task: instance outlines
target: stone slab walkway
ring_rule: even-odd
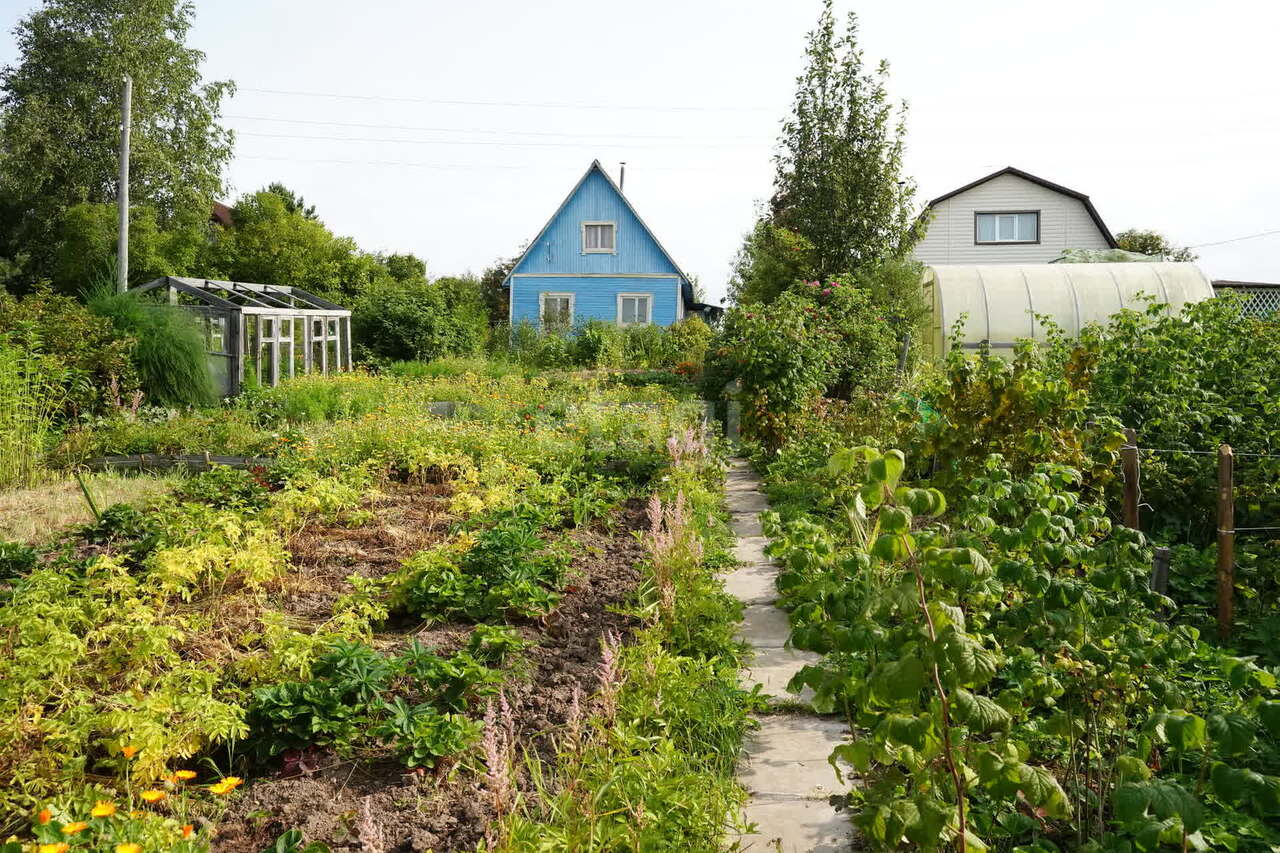
[[[747,738],[737,777],[750,794],[745,815],[758,831],[739,837],[740,850],[756,853],[833,853],[852,849],[853,830],[847,816],[828,804],[829,797],[845,792],[826,758],[835,746],[848,739],[844,722],[802,712],[761,715],[759,728]],[[762,534],[759,513],[769,508],[758,479],[745,460],[735,460],[726,476],[726,494],[733,532],[738,538],[735,554],[743,564],[724,578],[726,590],[746,604],[739,636],[754,648],[754,657],[740,676],[746,690],[759,684],[764,692],[787,702],[805,702],[809,696],[787,694],[787,682],[802,666],[819,661],[819,655],[786,648],[790,625],[786,613],[776,606],[778,566],[763,553],[768,541]]]

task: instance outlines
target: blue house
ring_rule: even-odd
[[[601,320],[619,325],[654,324],[666,326],[693,314],[702,314],[711,308],[695,301],[692,283],[652,233],[598,161],[593,163],[515,264],[504,283],[508,290],[511,323],[527,322],[545,329],[568,329],[587,320]]]

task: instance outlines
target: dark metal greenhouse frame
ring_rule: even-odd
[[[297,287],[168,276],[133,288],[131,292],[140,293],[166,290],[169,304],[188,310],[200,319],[214,376],[224,396],[236,396],[250,372],[260,384],[276,385],[282,379],[305,373],[334,373],[352,369],[350,311]]]

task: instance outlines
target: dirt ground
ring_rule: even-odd
[[[323,841],[335,851],[469,851],[482,839],[493,812],[484,784],[484,766],[476,755],[467,756],[444,777],[406,772],[404,766],[383,761],[340,760],[331,753],[318,751],[271,776],[252,781],[222,821],[214,847],[220,853],[257,853],[287,829],[299,828],[308,841]],[[640,578],[635,566],[644,553],[631,531],[644,526],[644,508],[637,503],[622,509],[611,532],[601,527],[570,534],[579,545],[569,573],[570,581],[556,610],[540,621],[516,626],[533,645],[523,653],[522,669],[504,689],[513,712],[518,746],[551,759],[555,753],[554,735],[565,726],[577,687],[584,699],[595,692],[603,633],[610,629],[625,637],[635,627],[629,618],[610,609],[631,599]],[[354,530],[337,537],[317,530],[314,543],[298,542],[299,563],[312,580],[352,573],[348,560],[372,575],[389,573],[402,556],[407,539],[370,530],[364,535]],[[417,635],[425,644],[449,648],[468,632],[469,626],[451,625],[404,632],[400,642]],[[301,616],[317,614],[341,592],[321,582],[296,612]],[[411,536],[431,537],[432,523],[425,514]],[[381,635],[379,645],[396,641],[393,636]]]

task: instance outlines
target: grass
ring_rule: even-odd
[[[33,485],[43,476],[45,454],[54,430],[54,420],[61,402],[61,388],[48,375],[39,357],[5,345],[0,340],[0,488]]]
[[[0,541],[15,541],[33,545],[49,541],[55,534],[72,526],[92,522],[93,516],[75,479],[68,480],[12,491],[0,492]],[[84,483],[101,510],[115,503],[135,503],[172,490],[184,474],[170,473],[160,476],[126,476],[105,473],[84,475]]]

